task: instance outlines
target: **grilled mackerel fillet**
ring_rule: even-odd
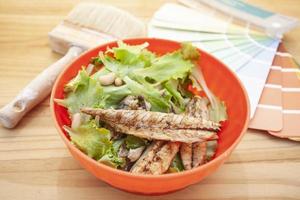
[[[186,170],[190,170],[192,167],[192,156],[193,144],[189,143],[183,143],[181,146],[180,151],[180,155],[184,169]]]
[[[147,148],[142,155],[138,160],[132,167],[130,171],[133,173],[142,174],[145,170],[148,164],[149,165],[151,163],[154,158],[156,154],[159,150],[165,143],[164,141],[153,141]]]
[[[180,143],[176,142],[171,142],[153,141],[151,145],[146,149],[144,153],[131,169],[131,173],[144,174],[159,175],[165,173],[168,169],[173,159],[178,151],[179,151]]]
[[[165,173],[169,168],[173,159],[179,150],[180,146],[180,143],[178,142],[167,142],[166,144],[161,147],[161,148],[156,154],[152,162],[148,165],[146,167],[143,173],[145,174],[158,175]]]
[[[128,127],[123,125],[117,124],[113,124],[112,126],[114,127],[116,131],[143,138],[150,140],[160,140],[178,142],[190,143],[197,142],[201,141],[201,142],[209,140],[215,137],[215,133],[211,131],[200,130],[182,129],[168,129],[148,128],[149,129],[144,128],[140,128],[138,129],[134,127]]]
[[[208,145],[207,141],[199,141],[195,143],[191,145],[192,144],[182,144],[180,151],[181,157],[184,167],[186,170],[197,167],[203,164],[208,161],[210,161],[206,159],[207,149],[208,149]],[[193,117],[198,118],[209,120],[208,99],[196,96],[191,99],[186,108],[186,114]],[[213,154],[210,158],[214,155],[215,149],[216,151],[217,142],[215,141],[211,143],[210,144],[210,154]],[[211,138],[211,139],[215,137],[217,140],[217,136],[215,132],[215,136]]]
[[[103,109],[84,108],[80,110],[86,114],[94,116],[99,116],[102,121],[112,124],[120,124],[129,127],[142,128],[173,129],[197,129],[212,130],[216,131],[220,129],[220,124],[205,119],[192,117],[187,115],[181,115],[170,113],[153,112],[149,111],[141,110],[125,110]]]

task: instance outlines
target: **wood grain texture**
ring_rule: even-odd
[[[275,138],[263,132],[249,130],[230,158],[217,172],[200,183],[175,193],[157,197],[146,197],[130,194],[117,190],[98,180],[81,168],[77,162],[72,158],[62,142],[54,127],[49,110],[49,99],[47,99],[28,114],[15,130],[7,130],[0,127],[0,200],[21,199],[116,199],[120,200],[127,199],[159,199],[164,200],[173,199],[177,200],[232,199],[300,199],[300,145],[296,142]],[[49,1],[31,0],[0,0],[0,106],[6,105],[26,84],[47,66],[62,57],[52,52],[48,45],[47,33],[68,13],[79,0],[53,0]],[[129,11],[145,21],[149,19],[155,10],[166,1],[162,0],[147,0],[143,1],[137,0],[109,0],[100,2],[107,2]],[[296,0],[250,0],[254,3],[282,13],[291,15],[300,18],[300,1]],[[300,46],[299,41],[300,29],[298,28],[287,34],[284,41],[291,53],[300,61]]]

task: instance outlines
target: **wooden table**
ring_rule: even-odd
[[[157,197],[143,197],[119,191],[98,180],[81,168],[77,162],[72,158],[62,142],[55,129],[49,111],[49,98],[28,114],[16,129],[8,130],[0,127],[0,200],[33,199],[167,199],[238,199],[300,199],[300,144],[292,141],[279,139],[269,135],[264,132],[249,130],[228,161],[214,174],[202,182],[175,193]],[[22,87],[47,66],[58,59],[60,55],[53,53],[48,45],[47,33],[59,22],[79,0],[53,0],[49,1],[29,0],[25,1],[13,0],[0,0],[0,106],[2,106],[13,98]],[[144,20],[149,19],[155,10],[166,1],[162,0],[149,1],[129,0],[114,0],[107,2],[128,10]],[[253,2],[273,10],[295,16],[300,18],[300,1],[294,0],[279,0],[275,1],[269,0],[253,0]],[[298,28],[286,35],[284,41],[290,51],[299,61],[300,55],[300,48],[299,41],[300,29]]]

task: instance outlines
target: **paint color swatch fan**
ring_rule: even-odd
[[[293,140],[300,141],[300,133],[299,129],[300,115],[300,66],[286,50],[283,44],[280,44],[274,60],[258,106],[254,116],[250,123],[249,127],[257,129],[266,130],[271,134],[277,137],[284,138],[288,138]]]
[[[243,83],[248,93],[250,101],[251,107],[252,128],[274,131],[279,130],[283,127],[282,117],[282,113],[278,112],[276,116],[279,123],[273,126],[255,119],[258,114],[254,112],[258,106],[260,111],[262,106],[258,103],[265,99],[260,99],[262,92],[266,89],[265,85],[269,72],[279,44],[281,42],[280,35],[271,35],[266,33],[263,28],[253,23],[234,18],[233,16],[199,3],[202,0],[179,0],[183,5],[171,3],[163,5],[154,15],[148,26],[148,35],[152,37],[157,37],[190,42],[204,50],[211,53],[228,65],[239,77]],[[280,98],[275,102],[279,105],[282,103]],[[281,93],[277,91],[279,97]]]

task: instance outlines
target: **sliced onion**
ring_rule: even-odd
[[[205,93],[209,100],[213,109],[215,109],[217,105],[217,99],[216,101],[215,97],[209,89],[210,88],[208,88],[203,75],[201,70],[198,70],[195,66],[192,70],[191,76],[193,76],[197,82],[198,82]]]
[[[75,113],[72,117],[72,122],[71,127],[74,131],[75,130],[81,125],[81,114],[79,113]]]
[[[90,75],[91,75],[92,71],[93,72],[95,65],[91,64],[89,64],[86,69],[87,74]]]

